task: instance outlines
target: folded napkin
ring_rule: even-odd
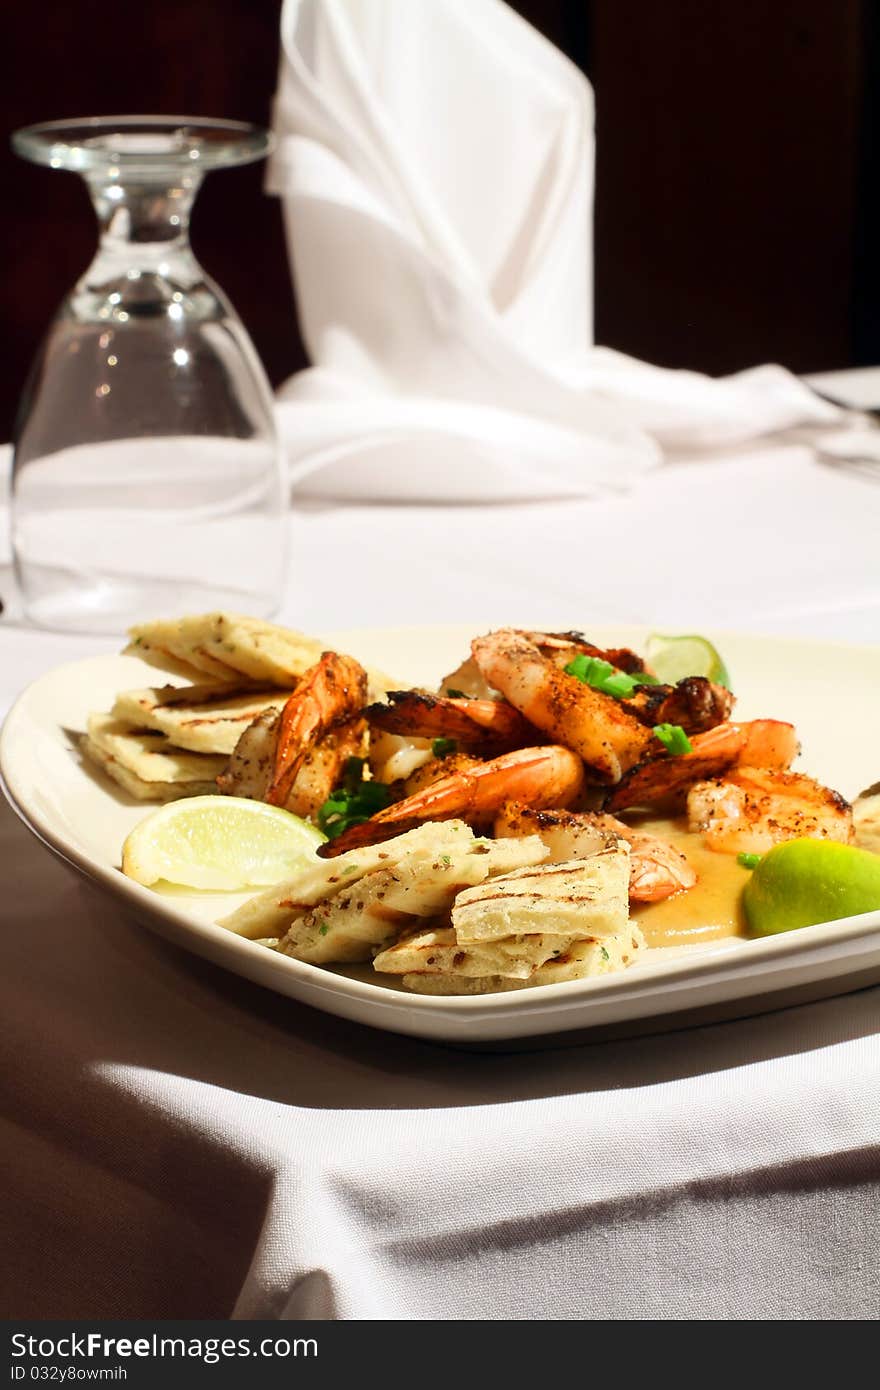
[[[269,188],[282,196],[302,332],[314,366],[287,381],[278,394],[279,421],[293,479],[304,490],[340,497],[460,499],[573,495],[622,488],[660,461],[664,451],[727,445],[794,424],[832,421],[837,414],[780,367],[762,367],[721,381],[648,366],[592,344],[593,97],[587,80],[557,49],[499,0],[286,0],[282,15],[282,52],[274,121],[278,144],[269,169]]]

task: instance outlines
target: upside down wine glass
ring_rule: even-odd
[[[205,173],[263,158],[269,148],[269,133],[239,122],[183,118],[123,117],[49,123],[17,131],[12,140],[16,152],[40,164],[80,172],[87,184],[99,219],[100,241],[94,261],[61,306],[47,334],[24,393],[15,434],[12,488],[12,536],[15,571],[26,615],[37,626],[114,634],[143,619],[223,607],[267,617],[280,601],[285,559],[285,488],[268,382],[246,331],[220,289],[202,272],[189,247],[188,226],[192,203]]]

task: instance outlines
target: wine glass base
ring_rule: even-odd
[[[221,610],[244,613],[254,617],[271,618],[277,614],[278,602],[264,594],[233,587],[224,589],[171,578],[146,579],[134,583],[124,576],[102,575],[85,583],[80,577],[75,584],[65,583],[65,573],[46,568],[37,579],[46,592],[22,594],[22,609],[29,624],[45,630],[97,635],[123,635],[129,627],[138,622],[179,617],[189,614]]]

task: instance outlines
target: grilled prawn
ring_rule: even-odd
[[[652,743],[652,732],[616,700],[569,675],[527,635],[509,628],[475,639],[472,645],[474,659],[490,685],[499,691],[530,722],[556,742],[574,751],[583,759],[595,779],[606,784],[617,784],[625,772],[645,757]]]
[[[678,755],[660,753],[633,768],[612,791],[607,802],[607,808],[612,811],[642,806],[656,806],[683,801],[689,788],[699,781],[720,776],[735,766],[749,766],[781,771],[789,767],[798,752],[796,732],[791,724],[773,720],[757,720],[743,723],[724,723],[692,738],[692,752]]]
[[[475,826],[488,826],[505,801],[515,799],[537,808],[571,805],[583,788],[584,774],[581,760],[567,748],[548,745],[516,750],[488,761],[467,765],[379,812],[364,823],[352,827],[337,838],[321,846],[319,853],[322,857],[331,857],[358,846],[373,844],[397,835],[429,820],[442,821],[456,816]]]
[[[726,853],[763,853],[781,841],[799,838],[827,838],[847,843],[853,838],[852,808],[839,794],[804,775],[742,766],[720,780],[702,781],[691,788],[687,801],[689,825],[692,830],[702,832],[707,848]]]
[[[535,743],[536,731],[513,706],[504,701],[489,699],[440,696],[414,690],[388,692],[387,702],[370,705],[365,712],[371,727],[394,735],[407,735],[423,738],[443,738],[453,740],[464,749],[480,749],[501,752]]]
[[[338,782],[347,758],[364,754],[366,723],[360,713],[366,694],[366,674],[355,660],[332,653],[325,653],[317,664],[306,673],[282,710],[268,709],[258,716],[242,733],[224,772],[216,779],[219,789],[226,794],[270,802],[301,816],[314,816]]]
[[[326,651],[317,663],[303,677],[281,712],[275,748],[272,777],[265,799],[271,804],[284,806],[300,771],[312,749],[338,725],[347,723],[360,715],[367,698],[367,673],[354,658]]]
[[[607,663],[616,670],[630,675],[636,680],[644,673],[646,683],[636,688],[631,696],[622,698],[620,702],[622,708],[650,727],[661,722],[680,725],[688,734],[705,731],[728,719],[735,703],[733,694],[725,687],[700,676],[685,677],[674,686],[656,682],[640,657],[627,648],[600,649],[578,632],[548,633],[525,631],[519,634],[535,644],[543,655],[562,670],[578,655],[596,658]]]

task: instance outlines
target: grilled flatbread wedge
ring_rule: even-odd
[[[467,837],[473,833],[460,820],[439,824],[427,824],[389,841],[323,861],[295,877],[251,898],[220,924],[250,939],[266,936],[282,937],[293,920],[322,901],[351,887],[371,872],[392,867],[409,853],[441,854],[458,836]]]
[[[517,978],[502,974],[478,976],[466,975],[457,970],[436,972],[426,969],[402,975],[402,983],[405,988],[417,993],[442,996],[457,995],[479,995],[595,977],[625,969],[646,946],[641,930],[631,922],[623,932],[597,940],[583,940],[567,943],[561,954],[534,968],[526,978]]]
[[[384,843],[354,850],[315,866],[291,881],[254,897],[221,924],[247,937],[279,936],[283,952],[314,962],[369,959],[377,947],[388,945],[405,931],[412,931],[421,921],[448,910],[460,889],[523,865],[540,863],[546,857],[547,849],[538,840],[490,841],[479,838],[462,821],[428,823]]]
[[[140,800],[166,801],[184,796],[217,793],[215,778],[225,765],[226,758],[175,750],[163,734],[140,731],[108,714],[92,714],[88,719],[87,733],[80,746],[85,756],[98,765],[131,795]]]
[[[232,755],[243,731],[265,710],[276,711],[282,708],[290,691],[251,691],[240,693],[228,686],[201,684],[183,687],[169,686],[126,691],[119,694],[113,706],[112,716],[139,728],[152,729],[164,734],[175,747],[196,752]]]
[[[153,621],[133,627],[129,633],[131,641],[124,651],[169,673],[202,683],[206,676],[217,682],[238,688],[248,684],[261,688],[292,689],[299,678],[318,661],[327,644],[305,634],[257,619],[223,612],[215,612],[172,620]],[[365,667],[368,677],[368,699],[375,700],[401,683],[377,669]]]
[[[453,928],[443,925],[432,927],[401,939],[375,957],[373,966],[378,972],[402,975],[412,973],[452,974],[469,977],[484,977],[494,974],[513,979],[528,979],[536,967],[565,953],[569,943],[559,936],[529,935],[466,945],[458,942]]]
[[[466,862],[467,855],[454,851],[439,857],[412,852],[403,863],[367,874],[349,889],[324,900],[293,922],[279,946],[281,952],[316,964],[370,960],[376,949],[396,939],[402,930],[411,930],[419,920],[432,917],[448,906],[474,866]]]
[[[266,685],[291,689],[297,678],[319,659],[323,645],[316,639],[261,620],[223,612],[214,612],[171,620],[152,621],[132,628],[129,633],[131,640],[126,652],[165,669],[175,669],[199,680],[206,674],[219,681],[241,685],[242,677]]]
[[[530,934],[554,935],[569,938],[604,937],[623,932],[629,920],[629,847],[623,840],[587,858],[522,869],[460,893],[452,909],[452,923],[459,943],[492,941]]]

